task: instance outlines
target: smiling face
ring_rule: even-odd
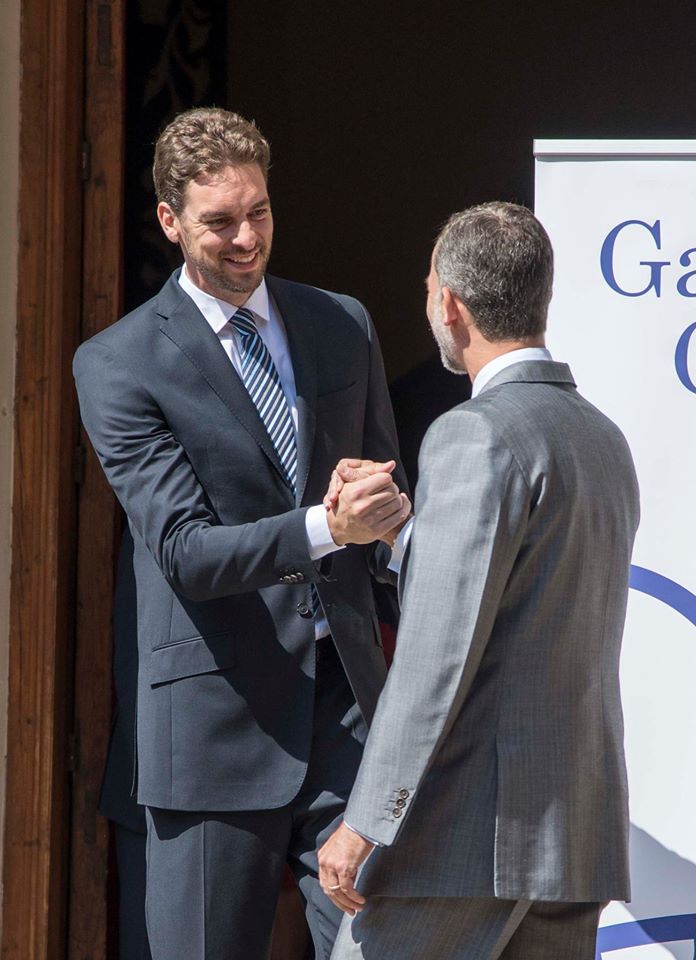
[[[188,183],[184,196],[184,207],[177,215],[166,202],[158,205],[158,217],[167,238],[181,246],[190,279],[202,290],[225,301],[240,307],[258,286],[263,278],[272,247],[273,221],[267,187],[261,168],[256,164],[229,166],[214,174],[208,174]]]

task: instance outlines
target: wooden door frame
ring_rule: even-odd
[[[108,906],[109,824],[96,810],[107,749],[112,715],[112,606],[118,514],[114,497],[83,431],[81,438],[83,468],[79,486],[74,669],[75,678],[73,728],[74,755],[72,789],[69,916],[67,960],[105,960],[108,952]],[[88,166],[84,178],[81,340],[87,339],[118,319],[123,311],[122,274],[125,89],[124,62],[125,32],[125,0],[87,0],[85,40],[85,138]]]
[[[2,960],[64,960],[76,918],[68,926],[68,901],[75,903],[76,883],[81,884],[84,910],[99,916],[97,883],[105,884],[105,828],[97,820],[92,749],[105,738],[103,715],[110,710],[110,679],[80,762],[72,751],[74,665],[85,672],[84,645],[87,616],[96,659],[104,657],[110,642],[111,562],[105,570],[97,565],[113,532],[113,505],[90,460],[82,465],[76,402],[70,368],[72,355],[83,334],[116,319],[120,306],[119,271],[122,197],[119,150],[123,143],[122,70],[124,0],[22,0],[21,33],[19,232],[7,773],[3,871],[4,886]],[[70,826],[71,801],[82,817],[82,835]],[[105,669],[100,659],[101,671],[89,693],[94,708]],[[75,703],[84,712],[91,709],[79,684]],[[78,565],[78,483],[84,465],[84,481],[79,498],[80,546]],[[85,140],[92,137],[91,178]],[[95,943],[105,935],[102,929],[88,938]],[[69,767],[78,764],[72,785]]]

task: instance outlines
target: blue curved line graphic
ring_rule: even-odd
[[[629,584],[631,588],[660,600],[675,610],[696,626],[696,596],[684,587],[666,577],[642,567],[631,565],[630,571]]]
[[[650,918],[602,927],[598,930],[595,960],[602,960],[602,956],[617,950],[656,943],[663,944],[679,941],[693,941],[696,947],[696,913],[672,916]]]

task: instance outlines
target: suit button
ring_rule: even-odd
[[[300,617],[305,618],[312,618],[312,612],[310,606],[305,602],[301,602],[297,604],[297,611]]]
[[[408,790],[406,789],[403,789],[399,790],[398,796],[402,799],[407,799],[410,795]]]
[[[396,807],[403,809],[406,805],[406,801],[404,799],[400,798],[398,799],[395,801]]]
[[[402,816],[402,811],[400,808],[396,807],[392,810],[393,817],[398,818]]]

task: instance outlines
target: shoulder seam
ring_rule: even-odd
[[[102,349],[109,354],[110,358],[115,362],[119,362],[129,375],[135,382],[147,395],[155,406],[159,409],[159,405],[148,388],[142,381],[140,377],[136,375],[131,366],[123,359],[121,354],[115,351],[111,345],[104,343],[94,337],[80,346],[82,346],[90,343]]]
[[[447,411],[438,418],[435,423],[446,418],[451,414],[467,414],[471,416],[478,417],[486,423],[491,430],[491,435],[504,446],[515,463],[528,491],[531,491],[531,486],[525,471],[520,462],[515,452],[505,438],[501,433],[492,419],[485,414],[483,410],[473,409],[467,409],[468,405],[472,401],[465,401]]]

